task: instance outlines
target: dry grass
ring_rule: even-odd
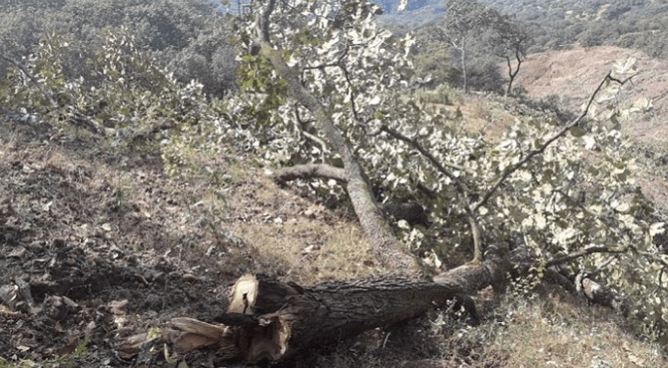
[[[483,99],[472,99],[472,100],[457,107],[461,111],[464,121],[464,129],[471,134],[481,135],[481,137],[491,144],[497,144],[500,140],[506,130],[515,122],[516,118],[495,104]]]
[[[435,312],[424,318],[416,321],[417,329],[423,331],[422,339],[429,338],[427,342],[413,336],[414,343],[407,343],[402,347],[409,351],[417,349],[413,344],[423,346],[434,345],[439,347],[439,353],[420,360],[401,363],[396,366],[417,367],[501,367],[507,368],[554,367],[583,368],[581,367],[666,367],[668,363],[659,346],[645,342],[625,332],[625,322],[608,309],[586,305],[576,298],[562,291],[553,291],[549,295],[535,296],[530,301],[524,296],[506,295],[500,306],[479,326],[469,326],[443,312]]]
[[[625,332],[624,322],[607,309],[589,306],[562,291],[552,291],[550,295],[536,296],[530,301],[524,296],[505,296],[501,305],[478,326],[470,326],[457,317],[445,311],[433,311],[422,317],[385,330],[373,330],[324,351],[310,352],[285,366],[294,367],[319,367],[323,368],[344,367],[412,367],[416,368],[445,367],[504,368],[562,367],[567,368],[600,367],[628,368],[647,367],[666,367],[668,363],[659,346],[645,342]]]
[[[268,176],[256,173],[245,178],[237,177],[244,182],[239,184],[238,190],[230,193],[229,203],[231,214],[242,221],[232,221],[226,229],[240,239],[252,249],[252,257],[255,264],[255,271],[285,277],[302,284],[311,284],[328,279],[347,279],[367,276],[378,270],[374,259],[369,250],[369,244],[360,227],[353,219],[343,213],[334,214],[321,205],[296,195],[290,188],[283,189],[274,184]]]
[[[505,307],[505,315],[490,346],[492,350],[505,352],[507,357],[504,367],[570,367],[574,368],[587,367],[662,367],[668,364],[657,345],[649,344],[625,332],[622,326],[626,323],[608,309],[584,305],[573,297],[560,293],[554,293],[532,302],[520,301],[516,303],[507,303]]]
[[[422,101],[425,109],[432,112],[445,114],[453,117],[461,114],[463,123],[461,128],[469,134],[479,135],[489,143],[494,144],[499,142],[504,132],[516,121],[516,117],[511,114],[500,105],[482,96],[472,94],[468,95],[464,95],[453,88],[443,86],[433,91],[427,90],[416,92],[414,98]]]
[[[311,284],[328,279],[348,279],[369,275],[373,269],[373,259],[368,252],[368,244],[360,228],[353,224],[324,225],[318,221],[303,219],[298,220],[293,219],[286,222],[270,222],[263,224],[241,224],[237,229],[236,233],[242,240],[254,249],[253,256],[264,273],[289,276],[290,279],[303,284]]]

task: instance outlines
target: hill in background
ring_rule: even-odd
[[[586,47],[608,45],[641,50],[651,57],[668,58],[668,4],[661,0],[636,0],[617,2],[592,0],[582,1],[563,1],[529,0],[512,1],[500,0],[482,0],[480,2],[511,15],[530,29],[535,42],[531,52],[563,48],[578,45]],[[400,0],[384,0],[375,2],[383,7],[385,14],[379,18],[381,23],[394,29],[411,30],[430,24],[439,24],[445,13],[444,0],[408,1],[406,11],[400,12],[396,11]]]

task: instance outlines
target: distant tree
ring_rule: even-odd
[[[625,13],[632,9],[632,7],[627,4],[615,4],[610,7],[606,12],[605,16],[607,20],[619,20],[620,17]]]
[[[479,71],[492,71],[492,74],[477,79],[486,81],[485,88],[489,90],[496,90],[497,81],[494,77],[493,66],[489,62],[489,54],[504,58],[508,65],[508,75],[510,80],[506,89],[507,94],[512,88],[512,84],[519,71],[522,62],[531,43],[531,38],[524,26],[517,22],[512,20],[510,16],[476,1],[458,0],[448,0],[445,5],[447,14],[443,26],[443,30],[446,34],[449,42],[459,53],[461,76],[460,80],[466,93],[472,85],[470,71],[471,73],[470,61],[475,60],[475,68]],[[511,64],[512,57],[518,62],[514,69]]]
[[[509,81],[505,93],[507,96],[511,92],[513,82],[519,71],[528,49],[532,43],[532,39],[524,26],[517,22],[512,20],[508,15],[497,12],[491,20],[491,34],[487,41],[494,54],[505,59],[507,63]],[[513,57],[517,63],[514,69],[512,66],[511,60]]]
[[[448,44],[448,38],[442,27],[436,26],[426,26],[418,29],[415,33],[415,43],[413,47],[414,53],[412,53],[416,71],[418,76],[422,77],[431,76],[430,86],[436,86],[445,83],[449,80],[451,70],[450,66],[452,61],[450,56]]]
[[[473,42],[478,39],[482,30],[486,28],[486,24],[489,8],[482,4],[475,1],[461,0],[448,0],[445,2],[446,12],[444,30],[448,36],[449,42],[452,46],[459,51],[460,64],[464,91],[468,93],[469,89],[467,74],[467,53]]]
[[[588,30],[580,35],[578,40],[581,47],[588,48],[596,46],[599,46],[603,44],[603,42],[599,34],[592,30]]]

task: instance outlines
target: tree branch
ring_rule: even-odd
[[[45,97],[49,103],[55,107],[58,107],[58,105],[51,95],[46,92],[42,87],[36,78],[23,67],[20,63],[13,59],[0,54],[0,58],[1,58],[13,64],[24,73]]]
[[[347,182],[347,180],[344,169],[325,164],[303,164],[280,170],[273,175],[274,180],[280,183],[284,183],[290,181],[298,179],[307,179],[320,178],[333,179],[343,183]]]
[[[452,164],[440,162],[415,139],[410,138],[395,130],[387,126],[383,125],[380,129],[381,132],[385,132],[396,139],[404,142],[410,145],[418,151],[430,161],[437,169],[440,172],[456,183],[459,183],[458,178],[446,168],[446,166],[453,169],[465,172],[469,174],[473,174],[473,172],[467,168]],[[467,193],[466,188],[463,188],[463,193]]]
[[[294,108],[295,112],[295,115],[301,129],[300,131],[304,137],[309,139],[321,146],[321,159],[324,163],[324,155],[327,150],[327,144],[321,139],[315,135],[308,132],[304,126],[312,121],[303,121],[299,113],[299,109],[296,104]]]
[[[21,70],[24,75],[28,77],[35,86],[44,96],[47,101],[55,108],[60,107],[56,100],[44,89],[42,87],[38,80],[23,66],[18,61],[0,54],[0,58],[9,62]],[[98,134],[103,133],[103,130],[93,121],[87,116],[77,111],[76,108],[72,107],[71,116],[68,122],[73,123],[73,124],[87,129],[94,133]]]
[[[436,167],[438,171],[452,180],[456,187],[459,199],[466,212],[471,230],[474,246],[474,254],[472,262],[481,262],[483,257],[482,244],[482,233],[477,218],[475,210],[472,210],[468,201],[469,191],[465,184],[445,167],[446,166],[472,174],[469,170],[452,164],[443,164],[420,144],[416,139],[412,139],[384,125],[380,129],[396,139],[407,143],[416,149],[432,163]]]
[[[573,253],[566,256],[548,261],[545,265],[546,268],[566,263],[584,256],[596,253],[603,253],[614,254],[625,253],[630,249],[626,248],[620,249],[621,248],[614,249],[606,247],[598,246],[593,246],[591,247],[585,248]]]
[[[505,169],[500,178],[498,178],[494,185],[483,195],[481,201],[474,205],[473,210],[475,211],[484,205],[499,188],[504,181],[513,173],[515,172],[535,156],[543,153],[548,146],[558,139],[563,136],[572,128],[578,125],[586,116],[597,94],[599,93],[606,81],[610,80],[623,85],[633,77],[630,77],[622,81],[611,76],[611,72],[608,72],[591,95],[587,104],[582,114],[570,123],[540,146],[540,148],[530,151],[528,155],[515,164]]]
[[[651,252],[643,251],[638,250],[636,247],[632,246],[631,249],[641,255],[652,260],[661,264],[664,268],[668,269],[668,262],[667,262],[660,256]]]

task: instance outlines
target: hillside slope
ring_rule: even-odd
[[[0,120],[0,367],[117,367],[140,366],[173,367],[164,357],[185,362],[189,367],[238,366],[222,360],[210,349],[183,357],[162,346],[141,353],[137,360],[122,360],[117,354],[118,343],[128,336],[165,326],[172,317],[188,316],[211,322],[226,308],[228,285],[245,272],[261,273],[306,285],[324,280],[362,277],[378,270],[357,222],[345,209],[331,210],[289,188],[275,186],[244,152],[232,152],[207,163],[223,169],[222,186],[216,187],[196,179],[185,182],[165,177],[158,158],[149,154],[130,155],[107,152],[94,137],[67,135],[45,123],[23,123]],[[500,298],[486,289],[476,299],[485,321],[479,326],[472,326],[442,310],[384,331],[377,329],[355,338],[295,357],[279,366],[337,368],[356,367],[507,367],[540,366],[549,362],[564,366],[620,364],[654,368],[667,364],[657,348],[632,336],[626,322],[604,307],[593,307],[559,289],[547,290],[528,302],[520,287]],[[476,106],[460,106],[465,113],[477,116],[487,103],[481,96]],[[453,251],[445,265],[460,257]]]
[[[186,316],[210,322],[227,307],[227,290],[235,279],[248,271],[307,286],[330,278],[340,280],[392,272],[379,266],[354,216],[343,206],[325,206],[324,201],[294,182],[281,188],[268,177],[270,170],[258,154],[235,145],[233,134],[222,137],[215,155],[195,156],[191,173],[183,177],[168,176],[158,148],[143,147],[113,148],[101,137],[78,127],[53,126],[35,115],[23,120],[7,110],[0,119],[0,354],[0,367],[87,367],[174,366],[170,360],[186,362],[188,367],[230,366],[211,349],[179,357],[169,347],[148,345],[136,358],[120,359],[117,345],[127,337],[165,327],[172,318]],[[384,330],[376,329],[333,345],[311,350],[284,363],[283,367],[492,367],[583,366],[667,366],[659,348],[635,337],[631,323],[607,308],[587,305],[584,300],[556,286],[534,291],[521,281],[513,284],[505,294],[498,295],[489,288],[474,296],[484,321],[473,327],[449,310],[435,310],[419,318]],[[433,102],[431,107],[461,115],[466,130],[484,133],[486,139],[495,140],[520,115],[546,120],[546,115],[513,99],[477,94],[451,97],[457,106]],[[443,238],[442,271],[463,264],[468,257],[467,251]]]
[[[526,26],[534,41],[530,52],[569,48],[574,45],[590,46],[611,45],[640,50],[651,56],[664,59],[668,58],[668,27],[668,4],[660,0],[639,0],[616,2],[594,0],[574,1],[524,0],[520,1],[498,0],[478,0],[482,3],[509,15]],[[400,0],[379,0],[375,2],[383,7],[385,14],[380,17],[380,23],[390,28],[404,31],[413,30],[428,24],[440,24],[446,12],[443,0],[408,1],[405,11],[396,11]]]
[[[668,141],[668,74],[668,62],[650,58],[642,52],[610,46],[588,48],[576,48],[569,50],[544,52],[530,55],[522,65],[522,69],[517,78],[517,85],[524,86],[530,98],[545,98],[552,95],[556,95],[566,98],[568,107],[578,112],[601,79],[612,69],[614,63],[632,57],[636,59],[637,74],[630,83],[623,87],[617,102],[623,105],[629,105],[642,98],[646,98],[651,101],[653,109],[639,118],[629,120],[628,133],[643,141]]]

